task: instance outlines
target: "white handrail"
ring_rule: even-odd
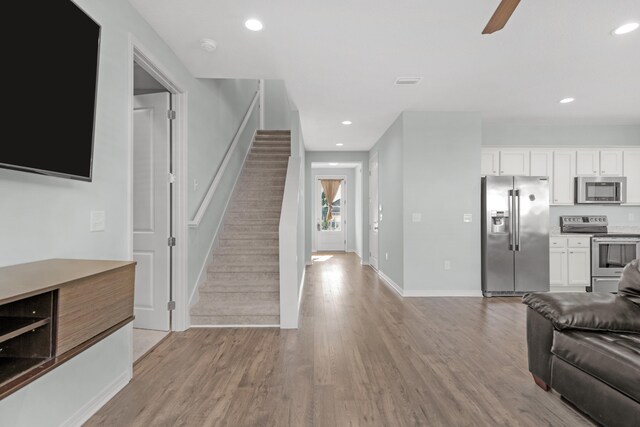
[[[198,209],[193,219],[188,222],[188,228],[197,228],[199,225],[211,202],[219,184],[225,172],[227,166],[233,154],[241,136],[251,116],[260,96],[260,91],[257,91],[254,96],[245,116],[238,129],[226,153],[222,163],[209,187],[207,192]]]

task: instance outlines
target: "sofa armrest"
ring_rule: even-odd
[[[553,342],[553,336],[554,328],[551,322],[540,314],[531,308],[527,308],[527,336],[528,360],[529,370],[532,374],[536,383],[544,389],[548,389],[547,385],[551,384],[551,361],[552,355],[551,350]]]
[[[607,293],[534,293],[523,296],[523,303],[552,323],[557,330],[572,329],[625,333],[640,333],[640,306],[632,302],[629,298]]]

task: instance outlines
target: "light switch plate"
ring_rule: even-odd
[[[105,211],[90,211],[90,231],[94,232],[105,231]]]
[[[421,222],[421,213],[413,213],[412,216],[412,220],[414,223]]]
[[[463,222],[467,223],[471,223],[472,221],[472,214],[468,213],[463,215]]]

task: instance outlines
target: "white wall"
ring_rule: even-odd
[[[363,194],[363,177],[362,173],[363,167],[360,165],[355,168],[355,184],[353,187],[355,190],[355,217],[354,221],[355,227],[355,252],[362,260],[363,254],[363,237],[364,233],[368,233],[368,222],[365,226],[363,215],[363,203],[368,203],[368,195],[366,201]]]
[[[347,223],[347,233],[346,237],[347,243],[347,252],[356,252],[357,245],[356,240],[356,189],[355,168],[312,168],[312,192],[309,194],[312,199],[311,207],[313,210],[312,217],[315,221],[319,214],[316,209],[318,200],[314,200],[318,197],[317,190],[317,182],[319,176],[345,176],[347,181],[346,201]],[[313,247],[317,249],[317,242],[314,240],[317,235],[316,228],[311,227],[312,239],[315,243]]]
[[[378,201],[382,208],[382,220],[379,220],[378,243],[378,269],[402,288],[404,284],[404,253],[403,194],[403,137],[403,117],[402,113],[377,142],[370,152],[370,158],[377,152],[378,156]],[[365,218],[365,224],[369,224],[368,212]],[[368,172],[363,180],[368,183]],[[364,205],[368,206],[368,202]]]
[[[616,146],[640,146],[640,126],[627,125],[623,126],[606,125],[550,125],[487,124],[483,126],[483,135],[482,144],[489,146],[507,146],[511,145],[534,146],[567,146],[586,147],[593,146],[597,147]],[[635,226],[640,225],[640,206],[617,206],[578,205],[574,206],[550,206],[550,222],[552,226],[559,226],[559,216],[564,215],[607,215],[611,225],[618,226]],[[628,219],[631,213],[635,219]]]
[[[264,106],[265,104],[264,118],[265,122],[264,127],[267,130],[286,130],[291,129],[292,118],[290,113],[295,109],[289,99],[284,80],[264,80]]]
[[[439,113],[405,112],[403,116],[404,159],[403,163],[404,179],[403,217],[404,229],[404,290],[406,295],[465,295],[480,294],[481,259],[480,254],[480,180],[481,118],[479,114],[469,113]],[[472,223],[463,223],[463,216],[466,212],[472,214]],[[412,213],[422,214],[421,222],[412,222]],[[444,260],[451,261],[451,270],[444,270]]]
[[[447,113],[403,112],[369,152],[371,156],[378,152],[379,172],[379,202],[382,207],[382,219],[379,223],[379,270],[396,283],[405,296],[480,295],[480,179],[481,119],[479,114],[467,113]],[[474,219],[472,223],[463,223],[464,213],[471,213]],[[444,260],[451,261],[451,270],[444,270]],[[422,218],[414,223],[413,214]]]
[[[493,123],[483,123],[482,136],[482,145],[521,145],[525,146],[534,145],[564,145],[587,146],[618,145],[640,145],[640,126],[634,125],[617,126],[613,125],[536,125]]]
[[[131,35],[153,57],[188,94],[190,179],[199,178],[200,188],[188,196],[191,213],[198,203],[226,148],[230,142],[229,130],[235,130],[247,107],[246,97],[256,83],[244,81],[231,84],[194,79],[174,53],[126,0],[76,0],[102,27],[93,166],[93,182],[88,183],[0,169],[0,234],[4,238],[0,250],[0,266],[58,257],[66,258],[129,259],[130,238],[128,220],[129,187],[128,168],[130,163],[129,148],[130,88],[128,80],[131,69],[129,48]],[[59,384],[70,390],[78,389],[79,393],[49,392],[46,399],[41,398],[40,386],[45,382],[38,381],[25,387],[20,403],[20,411],[48,411],[61,419],[70,416],[94,397],[95,390],[86,386],[94,381],[96,386],[115,379],[115,371],[104,369],[88,355],[88,361],[77,357],[66,363]],[[115,346],[100,357],[115,365],[130,363],[130,339],[123,347]],[[106,231],[94,233],[89,232],[89,216],[91,210],[104,210],[106,214]],[[197,239],[197,231],[190,234],[190,259],[196,259],[206,251]],[[211,229],[201,228],[207,235],[204,241],[212,239]],[[190,262],[190,285],[194,285],[193,267]],[[215,119],[216,110],[220,112],[219,120]]]

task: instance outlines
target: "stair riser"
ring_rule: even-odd
[[[241,315],[270,315],[274,316],[279,314],[279,295],[276,293],[253,293],[249,294],[227,293],[223,293],[209,294],[205,293],[200,295],[200,300],[191,310],[192,315],[200,316],[213,315],[219,316],[228,315],[232,315],[236,316]],[[247,299],[242,301],[235,301],[226,297],[233,295],[242,295]],[[272,299],[262,301],[255,298],[264,295]]]
[[[279,263],[279,258],[277,254],[276,255],[242,254],[233,254],[227,255],[223,254],[214,255],[213,264],[214,266],[223,265],[251,265],[274,264]]]
[[[259,145],[254,145],[251,150],[251,153],[269,155],[269,154],[281,156],[279,155],[290,155],[290,147],[287,145],[281,144],[283,145],[273,144],[270,145],[263,144]]]
[[[271,201],[267,200],[236,200],[232,202],[231,209],[235,211],[235,210],[239,210],[252,209],[269,212],[280,213],[282,204],[282,199],[276,199]]]
[[[236,325],[279,325],[280,321],[278,316],[192,316],[191,323],[193,326],[204,325],[210,325],[223,326],[227,325],[231,326]]]
[[[245,272],[262,273],[279,273],[279,265],[225,265],[217,266],[213,265],[208,268],[208,273],[218,273],[222,272],[227,273],[241,273]]]
[[[271,247],[279,247],[279,240],[274,238],[270,239],[250,240],[252,239],[222,239],[222,237],[219,241],[219,248],[226,248],[228,247],[233,248],[248,248]]]
[[[281,164],[273,162],[274,163],[252,163],[250,164],[248,163],[245,170],[247,172],[257,172],[274,171],[283,173],[286,173],[287,163],[283,163]]]
[[[259,168],[252,168],[250,169],[245,169],[243,173],[242,179],[248,178],[249,180],[261,179],[280,180],[284,182],[286,178],[286,168],[275,169]]]
[[[225,225],[252,225],[279,226],[280,220],[275,218],[266,217],[258,218],[243,218],[236,216],[228,216],[225,221]]]
[[[197,290],[201,294],[210,293],[214,294],[219,293],[235,293],[239,292],[248,293],[270,293],[279,292],[279,283],[267,284],[259,284],[249,283],[250,284],[235,283],[237,284],[229,283],[210,282],[203,285]]]
[[[279,232],[279,224],[274,225],[225,225],[223,230],[230,232]]]
[[[234,200],[255,200],[264,202],[268,199],[269,203],[279,199],[282,204],[282,198],[284,189],[280,188],[276,190],[267,191],[266,189],[262,190],[248,190],[242,189],[237,192],[234,196]]]
[[[224,256],[231,255],[273,255],[277,256],[279,252],[279,247],[263,248],[241,248],[218,248],[213,251],[214,257],[220,255]]]
[[[279,273],[269,272],[261,272],[259,273],[251,272],[229,273],[223,272],[207,274],[207,280],[234,283],[249,283],[265,281],[279,281]]]

